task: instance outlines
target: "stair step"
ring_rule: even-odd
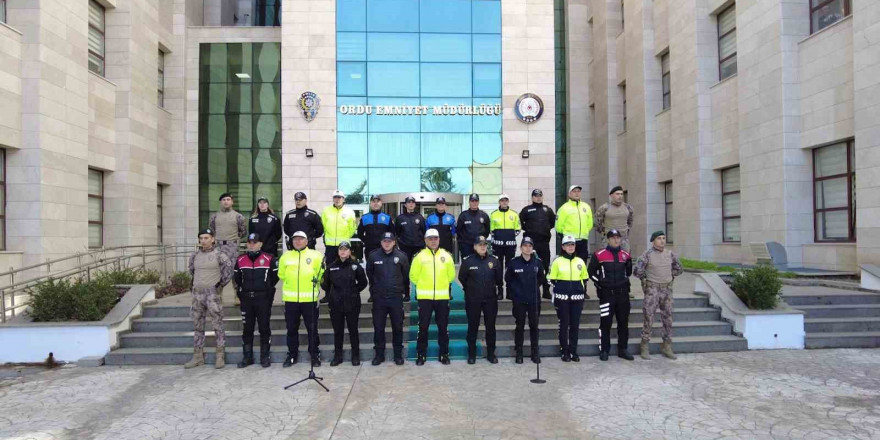
[[[837,305],[860,304],[880,304],[880,294],[852,292],[847,293],[827,294],[810,294],[806,293],[786,294],[783,297],[784,301],[789,305],[794,307],[810,305]]]
[[[880,331],[866,331],[864,332],[847,332],[807,333],[805,340],[805,344],[806,348],[814,349],[827,348],[871,348],[880,347]]]
[[[880,304],[843,304],[839,305],[802,305],[793,307],[793,308],[806,312],[806,318],[810,319],[817,318],[838,318],[875,317],[880,317]]]
[[[845,318],[811,318],[805,319],[805,330],[808,335],[816,333],[858,332],[863,332],[880,331],[880,317],[849,317]]]

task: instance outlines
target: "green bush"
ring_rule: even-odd
[[[156,289],[156,298],[162,298],[167,296],[171,296],[183,293],[190,290],[192,282],[191,276],[186,272],[177,272],[172,275],[166,280],[158,285]]]
[[[783,285],[780,279],[780,275],[775,267],[767,265],[760,265],[753,268],[735,272],[733,274],[731,288],[740,299],[751,309],[761,310],[772,309],[776,307],[780,299],[782,291]]]
[[[114,286],[106,281],[94,280],[90,282],[79,279],[73,281],[52,279],[40,283],[30,290],[31,298],[31,317],[36,322],[59,321],[97,321],[102,319],[115,305],[118,301],[119,295]]]
[[[711,271],[718,272],[728,272],[728,273],[736,271],[736,269],[732,267],[728,266],[721,266],[716,263],[703,261],[680,258],[680,262],[685,269],[690,269]]]
[[[116,285],[145,284],[157,284],[160,280],[160,273],[156,270],[125,268],[123,269],[101,271],[94,275],[94,279],[100,281]]]

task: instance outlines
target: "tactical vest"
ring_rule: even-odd
[[[662,284],[666,284],[673,281],[672,270],[672,254],[668,249],[661,252],[656,250],[647,254],[648,263],[646,269],[647,280],[652,283]]]
[[[194,260],[194,264],[193,287],[198,289],[214,287],[221,279],[221,275],[219,255],[219,250],[215,248],[210,251],[197,251]]]

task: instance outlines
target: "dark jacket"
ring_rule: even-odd
[[[308,247],[314,249],[317,239],[324,235],[324,231],[323,224],[321,220],[320,214],[313,210],[304,207],[300,209],[295,209],[288,211],[284,218],[283,225],[284,234],[290,238],[296,231],[302,231],[306,233],[308,237]],[[286,239],[287,249],[290,251],[291,247]]]
[[[551,238],[551,229],[555,226],[556,217],[555,213],[548,205],[533,203],[522,209],[519,215],[524,237],[530,237],[536,241],[549,241]]]
[[[479,236],[488,237],[490,232],[490,217],[483,211],[478,209],[476,210],[467,209],[460,214],[456,226],[457,236],[459,244],[466,245],[473,245]]]
[[[465,300],[469,302],[480,302],[497,301],[496,293],[498,288],[502,287],[503,283],[503,277],[502,268],[497,257],[487,254],[484,258],[475,253],[463,259],[459,270],[458,279],[463,287],[464,291]]]
[[[439,236],[439,242],[440,246],[451,253],[453,252],[453,238],[456,233],[455,217],[451,214],[447,212],[441,215],[436,212],[426,217],[426,223],[427,229],[434,229],[438,230]],[[422,241],[424,244],[424,236]]]
[[[397,238],[397,242],[399,246],[414,247],[424,247],[424,236],[426,229],[426,221],[424,217],[416,211],[412,213],[403,213],[397,216],[394,223],[395,234]]]
[[[352,305],[361,304],[360,293],[366,288],[368,283],[365,271],[355,259],[349,257],[344,263],[337,258],[324,272],[321,288],[326,292],[331,307],[342,305],[345,310],[349,310]]]
[[[505,275],[505,282],[507,286],[507,290],[512,300],[519,303],[534,304],[540,300],[540,295],[539,288],[546,284],[546,271],[543,264],[539,258],[533,253],[529,261],[524,260],[521,255],[514,258],[508,264]]]
[[[380,248],[370,253],[367,257],[366,266],[366,273],[369,280],[371,298],[375,301],[381,299],[402,300],[404,295],[409,292],[410,284],[409,275],[410,263],[405,253],[396,248],[387,254],[384,249]]]
[[[274,296],[275,291],[275,287],[278,282],[278,259],[268,253],[262,252],[256,258],[252,258],[246,253],[239,256],[234,264],[233,279],[241,292],[246,292],[265,293]]]
[[[600,293],[604,290],[620,290],[624,292],[630,292],[630,277],[633,271],[633,265],[631,255],[623,249],[607,246],[607,247],[594,253],[588,264],[587,270],[589,278],[593,281]]]
[[[274,255],[278,255],[278,242],[282,237],[282,228],[281,221],[273,214],[266,212],[260,212],[255,216],[251,217],[248,224],[248,233],[258,233],[263,244],[262,251]]]
[[[390,215],[380,211],[376,212],[371,211],[361,216],[358,226],[356,234],[358,238],[362,241],[365,247],[378,247],[385,232],[394,232],[394,222]]]

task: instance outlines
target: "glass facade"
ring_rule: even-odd
[[[338,185],[353,203],[363,202],[369,194],[425,191],[464,193],[499,194],[501,190],[502,115],[463,114],[441,115],[433,113],[435,106],[464,106],[469,109],[483,105],[501,105],[501,4],[499,0],[337,0],[337,104],[340,110],[337,116]],[[401,114],[380,114],[380,108],[409,109],[423,107],[423,112],[405,111]],[[371,111],[343,113],[342,107],[361,106]]]
[[[251,211],[257,197],[266,196],[274,209],[281,209],[281,98],[280,43],[207,43],[200,45],[199,138],[199,196],[200,225],[206,225],[211,212],[217,209],[219,195],[228,191],[234,195],[236,209],[244,214]]]
[[[555,158],[556,168],[555,179],[556,185],[555,192],[557,204],[563,203],[567,198],[568,173],[567,152],[567,78],[565,9],[564,0],[554,0],[555,78],[556,125],[555,134]]]

